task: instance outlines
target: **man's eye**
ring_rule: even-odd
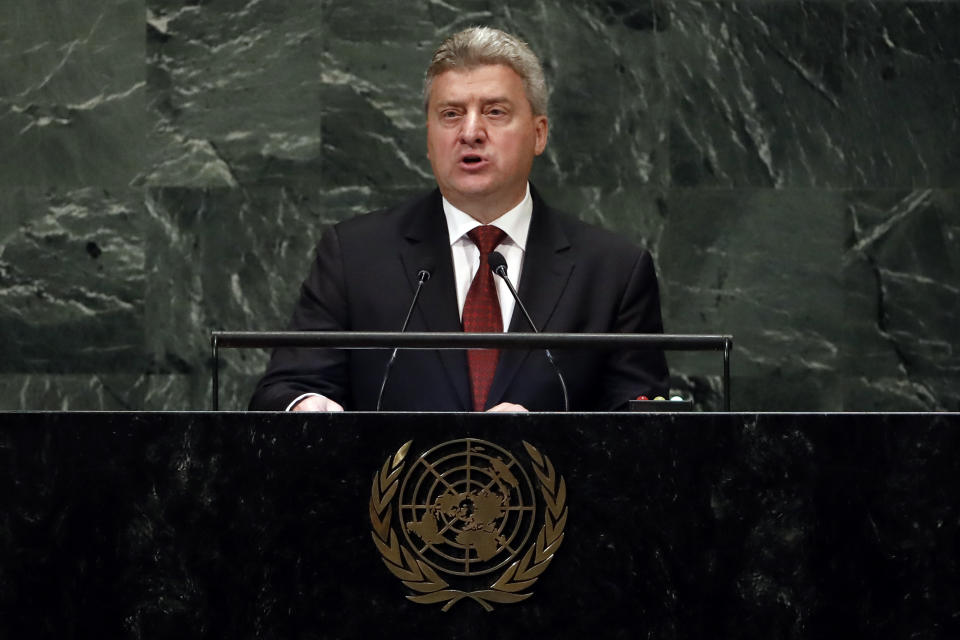
[[[500,116],[505,114],[506,113],[503,109],[497,108],[493,108],[488,110],[488,115],[495,116]]]
[[[451,119],[457,117],[457,112],[453,111],[445,111],[441,112],[441,118],[444,119]]]

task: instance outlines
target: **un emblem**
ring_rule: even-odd
[[[403,445],[375,475],[369,505],[374,541],[388,569],[416,594],[406,596],[417,604],[443,604],[444,612],[462,599],[472,599],[489,611],[494,603],[515,603],[532,596],[530,589],[547,567],[563,539],[567,516],[565,482],[555,471],[549,459],[528,443],[523,443],[537,482],[533,482],[525,466],[509,451],[491,442],[469,438],[445,442],[425,452],[407,468],[407,457],[412,441]],[[390,525],[396,511],[397,527]],[[534,538],[534,530],[539,522],[541,527]]]

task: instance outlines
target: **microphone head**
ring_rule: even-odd
[[[417,278],[418,282],[423,283],[429,280],[432,274],[434,268],[434,264],[432,260],[428,259],[423,263],[417,273]]]
[[[488,255],[488,263],[493,273],[502,277],[506,277],[507,273],[507,265],[504,257],[500,252],[494,251]]]

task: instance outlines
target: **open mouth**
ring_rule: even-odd
[[[482,158],[477,155],[467,155],[462,158],[462,162],[473,165],[482,162]]]

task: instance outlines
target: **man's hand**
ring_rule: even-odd
[[[507,402],[503,402],[487,410],[487,412],[529,412],[524,406],[517,404]]]
[[[305,398],[296,404],[290,411],[324,412],[343,412],[344,408],[338,403],[330,399],[320,395],[313,395]]]

